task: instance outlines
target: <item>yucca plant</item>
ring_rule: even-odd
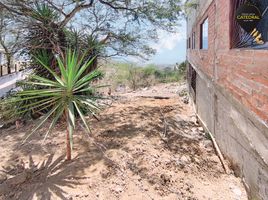
[[[73,144],[73,135],[77,118],[80,117],[87,132],[90,133],[90,128],[85,119],[85,113],[89,111],[94,115],[99,108],[95,101],[97,97],[93,96],[95,88],[91,84],[93,80],[97,79],[103,74],[99,71],[94,71],[88,74],[84,73],[90,66],[95,58],[89,59],[85,62],[85,56],[78,57],[80,56],[76,53],[68,49],[65,58],[56,57],[58,67],[60,72],[58,74],[47,65],[42,56],[35,58],[39,63],[50,72],[54,79],[53,81],[46,78],[35,75],[32,76],[30,80],[24,83],[34,86],[40,86],[42,89],[30,89],[21,91],[16,94],[15,99],[13,97],[9,103],[18,102],[16,103],[25,102],[34,102],[18,108],[19,112],[15,115],[26,112],[32,109],[39,112],[44,113],[38,124],[26,138],[26,140],[41,127],[43,126],[48,119],[51,119],[51,123],[45,135],[44,141],[45,140],[57,122],[61,119],[66,120],[67,128],[66,136],[67,154],[67,160],[71,160],[71,152]],[[34,101],[28,101],[30,100],[36,100]]]

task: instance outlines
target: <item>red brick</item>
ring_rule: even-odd
[[[219,84],[232,94],[232,95],[249,109],[261,118],[268,121],[268,50],[238,49],[230,49],[230,22],[229,17],[230,1],[221,0],[223,1],[217,1],[217,8],[215,8],[216,4],[213,2],[204,14],[196,23],[194,29],[196,33],[196,49],[188,52],[188,56],[191,61],[205,73],[210,77],[213,78],[213,73],[215,67],[216,69],[217,83]],[[209,20],[209,49],[206,51],[198,49],[199,45],[199,29],[200,25],[207,16]],[[217,14],[216,16],[215,9],[217,9]]]

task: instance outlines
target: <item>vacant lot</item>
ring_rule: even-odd
[[[183,103],[177,93],[184,87],[176,84],[164,84],[145,90],[124,94],[116,94],[117,98],[107,101],[110,105],[105,108],[100,115],[100,121],[90,119],[96,145],[83,132],[80,126],[75,136],[73,161],[69,162],[64,160],[65,146],[65,125],[59,125],[46,141],[42,143],[45,130],[39,130],[25,145],[21,143],[27,131],[32,127],[34,123],[29,123],[17,130],[13,127],[0,131],[1,138],[0,167],[2,171],[0,177],[0,199],[71,199],[132,200],[150,199],[161,200],[192,200],[196,199],[205,200],[247,200],[246,194],[240,179],[231,174],[226,175],[214,150],[211,142],[201,127],[196,124],[195,117],[191,106]],[[156,95],[162,97],[170,97],[165,99],[148,98]]]

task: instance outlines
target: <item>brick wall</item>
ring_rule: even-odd
[[[240,101],[247,109],[254,113],[268,125],[268,50],[238,49],[230,49],[230,15],[231,5],[229,0],[214,0],[209,6],[206,11],[197,17],[192,27],[188,27],[188,37],[191,37],[192,33],[195,32],[196,38],[196,49],[187,49],[187,58],[191,63],[205,73],[217,84],[224,88],[227,92],[231,93],[233,97]],[[209,23],[209,46],[208,50],[200,50],[200,25],[208,16]]]

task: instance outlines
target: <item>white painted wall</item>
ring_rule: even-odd
[[[2,65],[4,60],[4,55],[1,49],[0,50],[0,65]]]
[[[0,97],[6,96],[5,95],[5,94],[16,87],[16,82],[22,80],[26,78],[31,71],[29,70],[24,70],[16,73],[14,73],[0,77]]]

